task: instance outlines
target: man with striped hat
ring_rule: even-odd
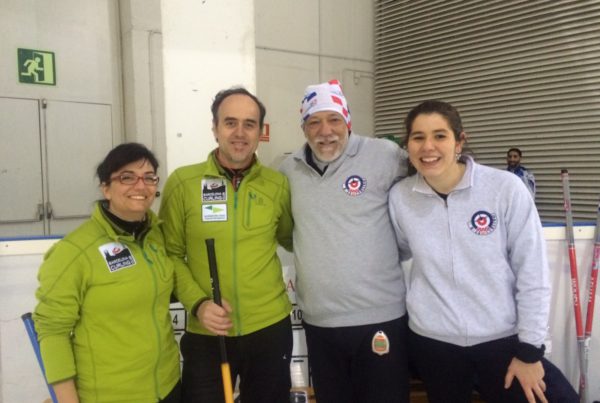
[[[350,112],[339,81],[307,86],[301,107],[302,126],[307,142],[302,148],[283,162],[280,169],[289,179],[292,201],[292,212],[295,224],[293,235],[297,288],[297,302],[302,310],[312,377],[317,401],[331,403],[371,402],[378,403],[408,402],[408,375],[405,345],[406,318],[404,281],[387,204],[389,188],[398,180],[406,175],[406,153],[392,141],[361,136],[352,131]]]

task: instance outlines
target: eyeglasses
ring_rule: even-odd
[[[111,181],[118,180],[121,184],[126,185],[133,185],[137,184],[140,179],[142,180],[145,185],[154,186],[158,184],[160,177],[154,174],[146,174],[142,176],[139,176],[132,173],[123,173],[111,178],[110,177]]]

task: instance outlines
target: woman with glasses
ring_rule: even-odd
[[[48,382],[52,384],[59,402],[127,402],[152,403],[159,402],[178,403],[180,372],[178,347],[174,338],[169,310],[170,297],[174,287],[173,265],[166,255],[163,237],[157,217],[149,208],[156,197],[159,178],[156,173],[158,163],[151,151],[141,144],[127,142],[112,149],[96,169],[104,199],[97,202],[90,219],[52,247],[46,255],[38,274],[39,286],[36,294],[38,301],[34,317]]]

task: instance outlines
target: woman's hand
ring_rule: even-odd
[[[508,389],[511,385],[515,377],[516,377],[521,385],[527,399],[529,403],[536,403],[535,396],[543,403],[548,403],[548,402],[544,394],[546,387],[543,378],[545,374],[541,361],[538,361],[534,363],[526,363],[516,358],[513,358],[508,368],[505,378],[505,388]]]

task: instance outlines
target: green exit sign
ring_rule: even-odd
[[[53,52],[39,50],[18,48],[18,62],[19,82],[31,84],[56,85],[55,62],[55,57]]]

